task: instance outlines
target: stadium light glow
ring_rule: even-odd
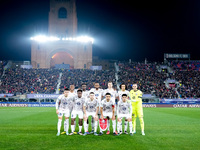
[[[30,40],[31,40],[39,42],[43,42],[54,41],[61,41],[59,40],[66,41],[75,41],[85,43],[89,42],[93,43],[94,41],[94,39],[90,37],[87,36],[73,37],[60,38],[52,36],[49,37],[44,35],[37,35],[39,36],[31,37]]]

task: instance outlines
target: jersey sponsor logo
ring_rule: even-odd
[[[122,110],[125,111],[126,111],[126,107],[122,107]]]
[[[77,102],[77,105],[81,105],[81,103],[79,102]]]
[[[106,105],[106,109],[111,109],[111,107],[107,106]]]

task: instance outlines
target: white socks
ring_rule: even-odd
[[[95,121],[94,124],[94,132],[97,132],[97,127],[98,121]]]
[[[58,119],[57,129],[60,134],[61,125],[62,121],[62,120],[63,119]]]
[[[88,130],[88,126],[87,121],[84,121],[84,129],[86,133]]]
[[[112,120],[113,132],[113,134],[116,130],[116,120]]]
[[[79,132],[81,132],[82,128],[82,126],[79,126]]]
[[[132,131],[132,121],[130,121],[129,124],[130,133],[134,133]]]
[[[75,125],[71,125],[71,132],[74,132],[75,130]]]
[[[64,132],[65,130],[68,134],[69,124],[69,119],[65,119],[64,124]]]
[[[121,122],[118,122],[117,124],[117,128],[118,134],[121,130]]]

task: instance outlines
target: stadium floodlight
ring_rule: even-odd
[[[57,37],[54,37],[52,36],[47,39],[50,41],[56,41],[61,40]]]
[[[92,42],[93,44],[94,40],[94,39],[90,37],[86,36],[81,36],[77,38],[77,41],[82,42]]]
[[[32,37],[29,39],[39,42],[43,42],[52,41],[56,41],[61,40],[59,38],[55,37],[52,36],[48,37],[44,35],[37,35],[39,36]]]
[[[39,36],[31,37],[30,40],[33,40],[39,42],[55,41],[61,41],[59,40],[66,41],[74,41],[86,43],[87,42],[92,42],[93,44],[94,40],[94,39],[90,37],[87,36],[73,37],[60,38],[52,36],[49,37],[44,35],[37,35]]]
[[[46,36],[42,35],[37,35],[39,36],[31,37],[31,41],[32,40],[40,42],[46,42],[48,40]]]

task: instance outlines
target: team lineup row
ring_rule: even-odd
[[[142,135],[145,135],[144,130],[143,112],[142,103],[142,92],[137,89],[137,84],[133,84],[133,88],[130,92],[126,90],[126,84],[121,84],[120,86],[121,90],[117,91],[113,89],[113,85],[112,82],[108,82],[108,88],[104,90],[99,88],[99,84],[95,82],[94,88],[88,91],[83,83],[81,89],[75,90],[74,85],[70,85],[70,89],[65,89],[63,94],[59,96],[56,102],[56,113],[58,114],[57,135],[63,134],[70,135],[77,134],[75,131],[76,122],[75,120],[78,115],[79,121],[79,130],[78,134],[85,135],[90,134],[88,131],[88,117],[92,115],[92,133],[95,135],[102,135],[104,130],[108,129],[106,134],[110,134],[110,121],[112,121],[113,131],[113,135],[118,135],[122,134],[122,119],[125,118],[124,126],[125,125],[124,133],[128,135],[127,129],[129,123],[130,135],[136,134],[136,117],[139,117]],[[64,125],[64,132],[60,133],[63,114],[65,118]],[[71,133],[68,133],[69,129],[69,119],[71,115]],[[98,121],[99,121],[100,132],[101,133],[97,134]],[[84,126],[84,134],[81,132],[83,124]],[[117,132],[116,129],[116,117],[117,119]],[[84,124],[83,123],[84,119]]]

